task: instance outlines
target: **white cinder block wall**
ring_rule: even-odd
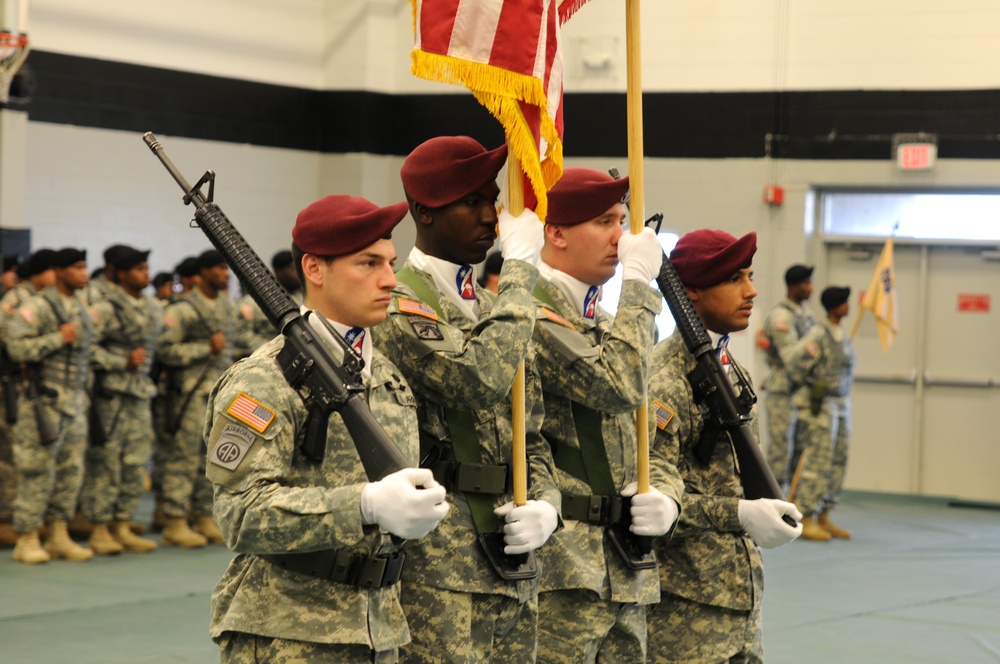
[[[876,2],[857,0],[665,0],[643,3],[643,84],[650,92],[708,92],[810,90],[1000,89],[1000,3],[984,0],[884,0]],[[390,94],[467,93],[455,87],[415,79],[408,73],[412,14],[408,0],[150,0],[130,3],[119,0],[33,0],[29,28],[35,49],[306,88],[373,91]],[[4,227],[30,226],[36,246],[84,245],[96,256],[107,245],[120,241],[153,248],[152,270],[167,269],[183,256],[208,247],[198,231],[185,228],[191,210],[180,205],[180,190],[135,134],[24,121],[21,112],[2,111],[0,213]],[[929,173],[902,173],[887,158],[885,162],[742,159],[646,159],[646,211],[665,211],[668,226],[680,233],[703,226],[722,227],[737,235],[756,229],[760,247],[756,262],[759,311],[749,331],[733,342],[740,357],[755,357],[755,375],[766,373],[751,341],[767,309],[783,296],[782,273],[789,263],[819,259],[807,217],[810,188],[819,185],[994,185],[1000,181],[1000,166],[990,160],[945,160]],[[383,205],[400,199],[398,156],[326,154],[162,137],[171,157],[192,182],[208,167],[218,171],[217,200],[265,259],[286,243],[295,212],[322,194],[340,192],[363,195]],[[625,5],[620,0],[590,0],[563,29],[567,92],[625,92]],[[772,209],[761,202],[761,189],[770,182],[786,186],[786,204]],[[627,170],[627,162],[603,159],[570,159],[570,164]],[[406,221],[396,235],[399,254],[404,257],[412,244],[412,230]],[[852,472],[847,482],[861,488],[872,483]],[[625,123],[625,118],[608,117],[608,124]]]

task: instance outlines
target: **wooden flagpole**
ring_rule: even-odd
[[[643,132],[641,68],[641,41],[640,0],[626,0],[627,74],[627,116],[630,199],[630,232],[636,235],[643,230],[645,219],[644,209]],[[637,451],[637,493],[649,492],[649,439],[647,402],[645,398],[636,413]]]
[[[513,500],[515,505],[524,505],[527,501],[527,473],[525,411],[525,374],[524,361],[522,360],[515,375],[511,393],[512,421],[512,478]],[[507,207],[511,215],[518,216],[524,209],[523,175],[519,157],[508,151],[507,172],[507,190],[508,194]]]

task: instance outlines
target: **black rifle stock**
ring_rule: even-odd
[[[364,388],[360,378],[363,361],[327,323],[327,328],[342,350],[343,360],[339,363],[318,337],[312,326],[263,262],[212,199],[214,188],[214,172],[208,171],[192,188],[164,153],[161,145],[150,131],[142,138],[184,191],[183,203],[195,205],[195,221],[230,266],[269,320],[285,336],[285,344],[277,359],[287,381],[302,397],[310,414],[302,453],[312,460],[320,463],[325,453],[327,424],[331,413],[337,410],[351,435],[369,480],[375,481],[411,465],[375,419],[364,399]],[[208,198],[203,195],[200,188],[206,181],[209,186]]]
[[[707,395],[706,400],[717,420],[718,426],[730,435],[740,469],[740,480],[746,499],[770,498],[783,500],[784,496],[745,417],[739,412],[736,390],[724,370],[709,336],[670,260],[664,255],[659,274],[655,280],[670,309],[678,330],[701,370],[704,391]],[[796,522],[788,515],[781,518],[793,528]]]
[[[55,392],[43,385],[40,366],[36,364],[28,364],[26,369],[27,373],[27,395],[32,404],[33,413],[38,431],[40,443],[44,446],[50,446],[59,439],[59,427],[54,425],[42,401],[41,396],[55,396]]]
[[[18,392],[18,385],[21,372],[20,365],[11,359],[5,347],[0,346],[0,387],[3,391],[5,414],[5,420],[9,426],[17,423]]]

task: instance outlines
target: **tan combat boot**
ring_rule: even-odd
[[[19,538],[19,534],[14,529],[11,523],[5,522],[0,522],[0,548],[12,548],[16,545]]]
[[[812,514],[803,517],[801,524],[802,528],[801,539],[816,541],[828,541],[832,538],[831,534],[822,528],[816,521]]]
[[[842,528],[835,524],[830,520],[828,511],[824,510],[820,515],[818,521],[818,525],[830,534],[834,538],[848,539],[851,538],[851,531]]]
[[[70,538],[67,527],[67,522],[62,520],[51,521],[48,527],[48,537],[44,548],[53,559],[61,558],[72,561],[88,561],[95,555],[91,549],[79,546]]]
[[[175,546],[185,548],[192,548],[205,546],[208,542],[206,538],[189,528],[186,518],[166,518],[162,534],[162,544],[165,546]]]
[[[123,545],[116,539],[112,535],[106,523],[94,523],[92,529],[88,542],[89,546],[94,553],[98,555],[116,555],[121,553],[124,549]]]
[[[19,536],[12,555],[14,561],[30,564],[39,564],[48,562],[50,558],[49,554],[42,548],[38,535],[38,530]]]
[[[223,536],[216,523],[213,517],[205,515],[201,515],[195,519],[192,529],[204,536],[207,540],[213,544],[223,544],[224,540]]]
[[[152,551],[156,549],[158,545],[154,541],[142,538],[135,534],[131,528],[131,524],[123,521],[117,521],[112,524],[112,534],[119,543],[123,546],[126,551],[132,552],[143,553]]]

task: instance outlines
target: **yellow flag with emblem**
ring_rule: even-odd
[[[890,235],[884,246],[871,281],[862,298],[859,313],[852,330],[852,338],[856,332],[865,310],[871,311],[875,316],[878,334],[883,353],[887,354],[895,339],[898,331],[897,301],[893,255],[894,249],[894,239]]]

